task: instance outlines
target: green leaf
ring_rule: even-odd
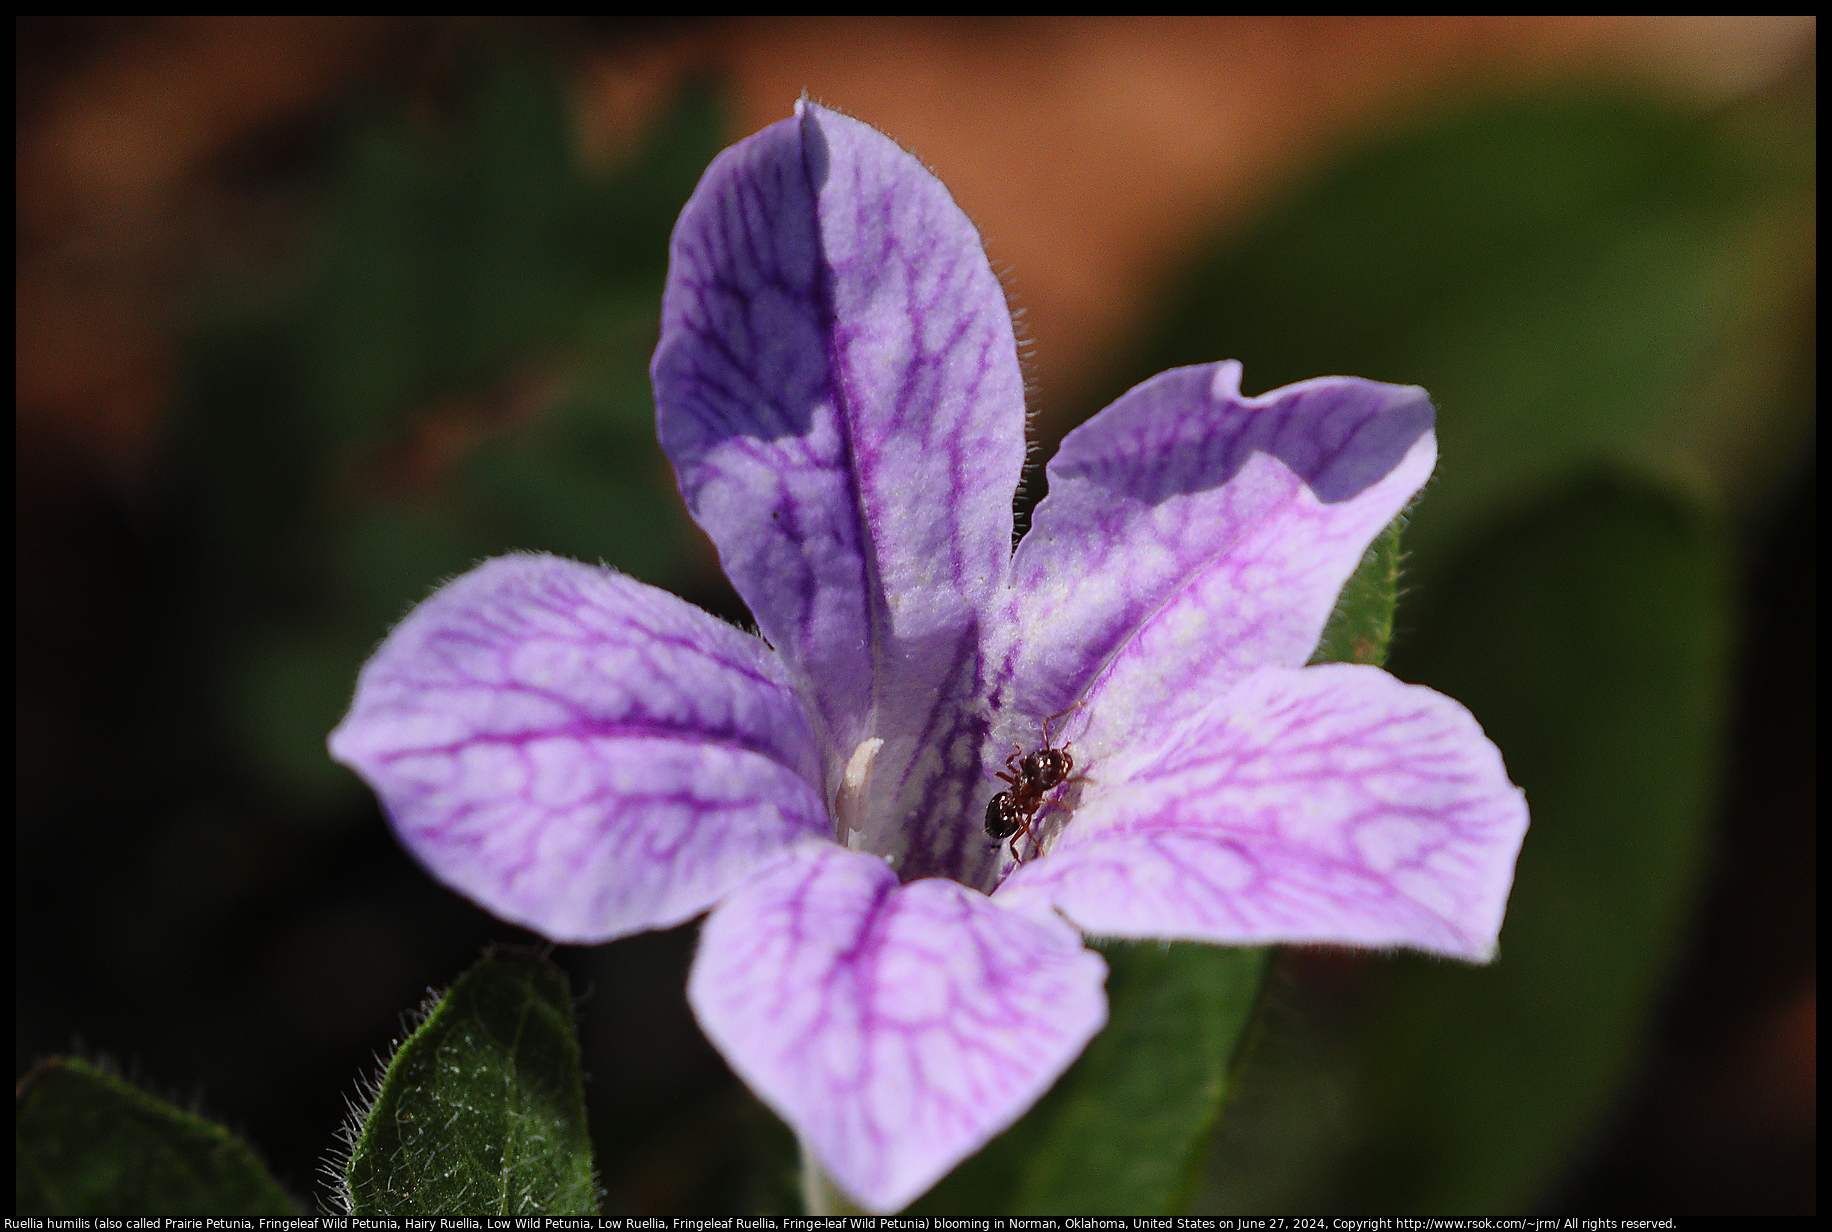
[[[1812,435],[1812,400],[1777,395],[1800,339],[1800,306],[1813,303],[1814,190],[1810,107],[1802,120],[1778,108],[1725,116],[1675,110],[1632,99],[1545,96],[1472,110],[1368,149],[1330,169],[1248,235],[1190,266],[1181,297],[1167,309],[1159,341],[1115,382],[1115,392],[1164,367],[1239,357],[1250,391],[1333,372],[1425,386],[1437,405],[1441,462],[1420,516],[1407,531],[1417,581],[1493,527],[1498,509],[1516,510],[1607,460],[1716,500],[1740,496],[1797,457]]]
[[[1370,544],[1357,568],[1345,585],[1310,663],[1341,662],[1383,665],[1391,639],[1403,556],[1400,544],[1406,518],[1402,513]]]
[[[537,955],[504,951],[487,955],[456,982],[394,1056],[355,1140],[346,1172],[351,1212],[360,1215],[598,1214],[571,994],[565,974]]]
[[[1634,1064],[1697,889],[1718,783],[1731,624],[1728,544],[1721,528],[1686,502],[1638,481],[1602,474],[1529,509],[1446,572],[1440,598],[1409,617],[1417,625],[1395,654],[1394,671],[1466,703],[1507,758],[1509,774],[1524,790],[1532,811],[1495,963],[1481,968],[1412,957],[1364,964],[1360,997],[1343,997],[1341,971],[1327,1002],[1290,1004],[1248,1074],[1201,1205],[1213,1211],[1279,1210],[1301,1202],[1345,1213],[1457,1213],[1522,1209],[1544,1201],[1563,1176],[1573,1146],[1594,1131]]]
[[[1389,973],[1372,1026],[1367,1117],[1349,1168],[1355,1200],[1366,1209],[1453,1212],[1521,1209],[1557,1183],[1567,1148],[1597,1122],[1634,1059],[1698,884],[1717,789],[1730,645],[1730,575],[1727,536],[1685,504],[1632,482],[1603,477],[1533,512],[1470,559],[1400,669],[1466,703],[1507,755],[1510,774],[1527,794],[1532,816],[1495,964],[1477,969],[1411,959]]]
[[[1532,814],[1498,964],[1486,969],[1371,959],[1295,985],[1316,994],[1277,1063],[1251,1071],[1237,1116],[1262,1120],[1229,1129],[1207,1202],[1213,1209],[1510,1210],[1543,1198],[1630,1072],[1650,1005],[1687,918],[1718,757],[1727,616],[1726,547],[1712,518],[1749,513],[1810,454],[1814,415],[1810,375],[1815,186],[1810,75],[1789,94],[1713,114],[1606,96],[1519,98],[1466,109],[1354,153],[1208,259],[1191,262],[1184,298],[1168,307],[1158,345],[1115,382],[1116,389],[1168,366],[1240,357],[1250,392],[1331,372],[1425,386],[1438,408],[1439,468],[1406,530],[1408,601],[1395,642],[1394,671],[1469,704],[1526,791]]]
[[[16,1121],[16,1212],[25,1216],[287,1216],[297,1214],[295,1207],[245,1142],[222,1126],[152,1096],[114,1074],[76,1057],[55,1057],[37,1067],[19,1086]]]
[[[1035,1108],[911,1207],[912,1214],[1104,1214],[1174,1213],[1182,1208],[1205,1153],[1203,1148],[1227,1097],[1262,982],[1267,950],[1190,944],[1108,942],[1098,946],[1109,963],[1109,1024]]]

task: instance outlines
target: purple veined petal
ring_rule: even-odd
[[[438,591],[397,626],[362,671],[350,712],[330,737],[331,753],[374,787],[404,845],[440,880],[497,914],[560,942],[596,942],[694,917],[804,835],[830,836],[815,743],[803,702],[773,653],[762,643],[669,594],[614,572],[540,554],[492,559]]]
[[[1018,1118],[1045,1091],[1106,1022],[1105,963],[1059,920],[1011,913],[970,889],[937,878],[901,885],[882,859],[809,843],[727,899],[706,922],[689,980],[688,996],[703,1029],[742,1078],[792,1126],[829,1175],[861,1206],[876,1213],[899,1210]]]
[[[1217,697],[1259,666],[1300,666],[1309,658],[1343,586],[1372,540],[1428,478],[1435,461],[1432,407],[1423,389],[1342,377],[1310,380],[1248,399],[1239,395],[1240,364],[1229,362],[1170,370],[1138,386],[1067,436],[1048,466],[1049,489],[1013,562],[1020,644],[1016,651],[1014,710],[1030,722],[1082,700],[1072,730],[1091,752],[1151,735]],[[998,739],[1034,740],[1034,734],[999,731]]]
[[[1237,944],[1296,942],[1407,947],[1485,962],[1493,953],[1528,816],[1523,794],[1509,782],[1499,753],[1461,705],[1424,687],[1405,685],[1373,666],[1332,664],[1299,669],[1263,668],[1199,714],[1101,765],[1050,853],[1014,872],[994,899],[1033,913],[1052,903],[1089,934],[1188,939]]]
[[[703,178],[674,230],[660,341],[652,366],[660,435],[687,502],[768,640],[810,680],[829,753],[829,787],[861,740],[883,739],[861,828],[873,850],[897,854],[904,843],[924,849],[918,863],[946,866],[955,840],[931,822],[958,813],[976,775],[984,722],[961,700],[979,694],[980,613],[1009,566],[1012,496],[1023,461],[1024,392],[1007,305],[975,230],[939,181],[890,139],[859,122],[804,102],[794,116],[721,153]]]

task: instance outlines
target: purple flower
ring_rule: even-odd
[[[1245,399],[1235,362],[1172,370],[1136,388],[1063,440],[1030,532],[1013,552],[1011,501],[1025,453],[1022,382],[1006,303],[974,229],[939,182],[890,140],[861,123],[806,104],[714,161],[676,226],[654,374],[660,435],[688,504],[758,622],[755,637],[614,571],[535,554],[493,559],[445,587],[405,618],[366,666],[331,751],[373,784],[403,841],[436,877],[498,914],[558,941],[588,943],[679,923],[709,910],[687,992],[705,1033],[849,1195],[874,1212],[899,1209],[1027,1110],[1105,1023],[1104,964],[1079,935],[1404,946],[1480,962],[1492,954],[1528,815],[1495,750],[1463,707],[1364,665],[1305,666],[1342,586],[1370,542],[1422,485],[1435,463],[1432,408],[1422,389],[1327,377]],[[1009,754],[1041,747],[1046,719],[1075,772],[1046,795],[1020,865],[981,826]]]

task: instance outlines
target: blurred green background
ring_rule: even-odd
[[[1093,360],[1039,401],[1042,449],[1131,383],[1169,365],[1240,357],[1249,393],[1329,372],[1426,385],[1440,408],[1441,468],[1415,512],[1391,669],[1467,703],[1502,750],[1534,811],[1497,963],[1487,968],[1308,949],[1278,956],[1249,1062],[1194,1200],[1211,1212],[1804,1211],[1814,1207],[1814,80],[1810,47],[1751,88],[1706,102],[1597,80],[1454,92],[1398,123],[1341,142],[1175,245],[1153,297]],[[172,273],[169,367],[139,470],[77,465],[66,410],[22,376],[19,465],[16,1072],[74,1045],[125,1062],[163,1094],[188,1093],[249,1136],[295,1193],[310,1199],[345,1102],[427,987],[447,985],[490,939],[527,939],[437,887],[394,845],[367,791],[323,753],[361,663],[389,626],[432,587],[488,555],[523,547],[608,563],[736,621],[745,616],[684,513],[655,439],[648,381],[669,227],[708,159],[733,138],[744,78],[711,55],[677,57],[611,157],[582,161],[576,91],[583,46],[626,57],[708,38],[717,25],[640,24],[420,32],[317,100],[303,121],[247,137],[226,165],[264,210],[259,254]],[[580,993],[588,1100],[609,1213],[744,1213],[782,1200],[764,1115],[700,1037],[681,997],[692,927],[556,955]],[[58,117],[58,88],[146,31],[56,22],[21,28],[22,135]],[[20,241],[28,259],[51,225],[28,211]],[[26,154],[22,192],[50,172]]]

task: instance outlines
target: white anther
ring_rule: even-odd
[[[872,766],[876,756],[885,742],[883,738],[872,737],[860,742],[852,753],[835,796],[834,808],[837,831],[845,836],[846,845],[853,850],[862,850],[865,842],[864,811],[868,797]]]

